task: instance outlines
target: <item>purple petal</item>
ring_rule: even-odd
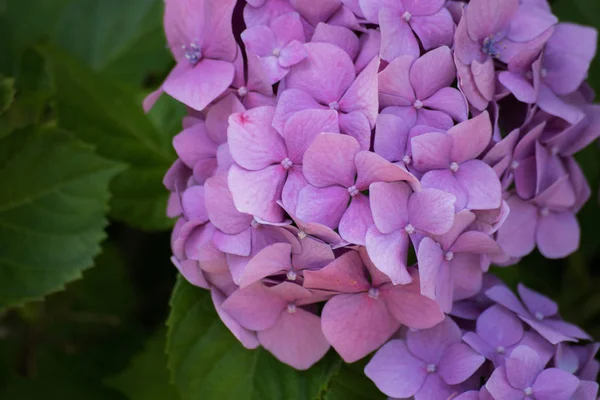
[[[333,110],[321,110],[311,109],[297,112],[288,119],[285,124],[282,135],[285,141],[288,152],[288,156],[293,163],[298,164],[302,163],[303,156],[306,150],[317,136],[323,132],[330,132],[335,133],[339,132],[339,128],[337,118],[337,113]]]
[[[491,140],[492,134],[492,126],[488,112],[484,111],[480,115],[457,125],[449,130],[448,134],[452,139],[452,149],[450,157],[452,161],[459,163],[474,159],[480,155],[488,146]]]
[[[500,32],[505,31],[508,24],[518,9],[519,4],[518,0],[476,0],[471,3],[466,11],[466,19],[469,36],[474,40],[483,39],[488,36],[492,36]]]
[[[374,224],[369,203],[369,198],[360,193],[353,197],[348,208],[344,213],[339,224],[339,235],[345,240],[350,243],[361,245],[365,245],[365,238],[368,228]]]
[[[273,326],[279,318],[280,315],[287,305],[285,301],[270,293],[266,287],[259,282],[253,285],[237,290],[226,299],[222,306],[223,310],[233,317],[239,323],[244,327],[251,330],[262,330],[267,329]]]
[[[536,232],[536,242],[540,251],[545,257],[553,259],[565,257],[579,248],[580,230],[578,222],[575,216],[570,212],[565,212],[559,213],[551,212],[547,215],[542,215],[539,219]]]
[[[324,225],[329,228],[333,229],[337,228],[344,213],[347,208],[350,195],[347,189],[340,186],[332,186],[324,188],[318,188],[308,185],[299,191],[298,202],[296,210],[297,217],[302,220],[308,222],[315,222]]]
[[[400,56],[405,55],[417,58],[420,53],[419,44],[409,24],[395,13],[385,10],[381,10],[379,17],[379,22],[382,35],[381,48],[381,58],[387,61],[391,61]]]
[[[456,77],[456,69],[452,57],[451,51],[447,46],[443,46],[428,52],[414,62],[410,70],[410,81],[415,91],[416,99],[423,101],[431,96],[441,89],[450,86]]]
[[[360,145],[360,150],[368,150],[371,145],[371,126],[365,114],[359,111],[353,111],[347,114],[342,112],[338,116],[340,131],[342,133],[350,136],[356,139]]]
[[[415,400],[444,399],[448,399],[455,391],[455,389],[449,386],[442,380],[438,374],[430,374],[426,379],[422,387],[419,391],[414,397]]]
[[[435,300],[436,298],[436,289],[440,267],[443,261],[444,253],[437,242],[426,236],[420,243],[417,253],[421,289],[421,293],[428,298]]]
[[[459,170],[455,173],[456,179],[459,184],[464,189],[467,196],[467,202],[466,207],[475,210],[497,209],[501,206],[502,200],[502,191],[500,183],[493,169],[482,161],[478,160],[472,160],[461,164]]]
[[[556,368],[550,368],[540,373],[532,387],[534,395],[536,400],[570,400],[577,389],[580,381],[576,377],[566,372]]]
[[[411,18],[410,25],[421,41],[425,50],[429,50],[442,45],[452,46],[454,30],[454,22],[451,15],[447,9],[443,8],[433,15],[416,15]]]
[[[354,159],[356,154],[360,149],[357,141],[352,137],[345,135],[326,133],[317,136],[304,155],[303,162],[303,171],[308,181],[313,185],[319,187],[325,187],[338,184],[348,187],[353,186],[356,170]]]
[[[456,89],[449,87],[445,87],[430,96],[426,99],[422,101],[424,106],[430,109],[441,111],[447,114],[455,120],[461,122],[466,120],[468,116],[467,103],[463,94]]]
[[[366,248],[370,257],[376,268],[387,276],[395,284],[405,284],[410,283],[412,279],[406,268],[409,240],[407,234],[401,230],[386,234],[382,233],[373,225],[367,232],[366,237]]]
[[[449,347],[460,342],[461,338],[461,333],[459,327],[448,317],[432,328],[418,331],[407,331],[407,345],[412,354],[418,357],[426,363],[436,365],[440,363],[444,354]]]
[[[413,156],[414,166],[418,171],[428,171],[436,169],[448,169],[450,165],[451,161],[450,157],[452,149],[452,137],[445,133],[435,132],[431,132],[411,138],[411,147]]]
[[[296,89],[287,89],[280,93],[272,124],[275,129],[279,132],[283,132],[285,124],[293,114],[299,111],[309,109],[325,109],[325,107],[321,105],[308,93],[302,90]]]
[[[447,384],[452,385],[458,384],[463,382],[470,378],[484,362],[485,358],[481,355],[477,353],[464,343],[457,343],[452,345],[445,350],[444,354],[439,363],[439,373],[442,378]]]
[[[460,211],[464,209],[468,200],[466,192],[463,185],[459,184],[455,174],[448,168],[441,170],[433,170],[425,173],[421,179],[421,183],[424,188],[435,188],[449,193],[456,197],[456,201],[454,204],[455,211]]]
[[[185,260],[181,261],[177,260],[175,256],[171,257],[171,261],[186,280],[192,284],[192,285],[206,289],[209,289],[209,285],[200,268],[198,261],[194,260]]]
[[[379,107],[378,102],[378,71],[380,62],[379,57],[374,57],[356,78],[340,100],[339,103],[340,110],[349,113],[353,111],[361,111],[367,118],[372,128],[375,124]]]
[[[526,346],[519,346],[512,351],[510,356],[506,361],[506,372],[508,380],[513,387],[523,390],[524,389],[532,386],[539,373],[543,370],[544,366],[542,361],[534,350]]]
[[[243,327],[226,312],[222,309],[222,304],[226,299],[224,295],[217,289],[213,287],[211,290],[211,297],[216,310],[220,318],[230,331],[242,344],[246,349],[254,349],[258,347],[259,343],[256,336],[256,333],[248,330]]]
[[[493,397],[493,399],[512,400],[524,400],[525,396],[523,390],[512,387],[508,380],[505,366],[501,366],[496,369],[486,383],[485,387]]]
[[[213,224],[224,233],[229,234],[237,234],[249,227],[252,220],[251,215],[241,213],[235,208],[231,192],[230,192],[226,175],[222,174],[208,179],[204,185],[206,208],[208,216]]]
[[[520,315],[524,316],[528,316],[529,314],[515,294],[511,290],[506,287],[502,285],[496,285],[486,291],[485,295],[497,303]]]
[[[543,317],[550,317],[558,313],[558,305],[547,297],[528,288],[522,284],[518,284],[518,292],[523,302],[532,315],[537,315],[538,313]]]
[[[333,44],[342,49],[348,54],[351,59],[355,59],[359,50],[359,40],[355,33],[349,29],[341,26],[332,25],[323,23],[319,23],[316,27],[311,42],[321,42]]]
[[[424,189],[421,191],[413,193],[408,202],[408,216],[409,221],[415,228],[431,234],[439,235],[447,232],[452,226],[454,219],[454,205],[456,198],[452,194],[436,189]]]
[[[373,213],[373,219],[379,231],[385,234],[404,228],[409,223],[408,212],[409,199],[412,193],[412,189],[405,182],[393,182],[389,183],[379,182],[369,185],[369,196]]]
[[[390,162],[401,161],[406,154],[409,130],[404,120],[394,115],[388,114],[379,114],[376,125],[376,130],[374,142],[374,151]]]
[[[258,171],[248,171],[235,165],[230,168],[228,178],[228,182],[233,198],[234,204],[239,211],[258,217],[266,221],[273,222],[281,222],[283,219],[283,211],[280,206],[276,203],[281,197],[281,193],[286,173],[281,165],[273,165],[262,170]]]
[[[410,72],[414,59],[412,56],[401,56],[396,58],[382,71],[378,74],[379,90],[379,98],[381,107],[392,106],[411,106],[416,99],[410,78]]]
[[[392,340],[383,346],[374,356],[370,361],[365,368],[365,373],[376,385],[384,394],[397,398],[409,398],[419,391],[428,376],[425,363],[411,354],[404,340]]]
[[[523,323],[513,313],[498,305],[494,305],[482,313],[477,320],[477,334],[487,342],[491,346],[495,349],[501,346],[505,349],[515,344],[521,340],[524,334]]]
[[[359,190],[365,190],[374,182],[388,182],[405,181],[412,185],[412,187],[419,188],[419,184],[417,178],[412,174],[403,168],[386,160],[382,157],[373,152],[367,151],[360,151],[356,156],[355,162],[358,176],[357,175],[356,186]]]
[[[291,0],[290,3],[307,21],[314,25],[327,20],[341,5],[341,0]]]
[[[503,225],[499,229],[497,235],[497,242],[508,255],[514,257],[521,257],[530,253],[535,248],[535,242],[536,228],[538,217],[538,209],[533,205],[523,201],[517,196],[513,196],[506,200],[511,211]]]

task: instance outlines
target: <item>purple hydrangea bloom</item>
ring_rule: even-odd
[[[365,373],[378,387],[382,392],[391,397],[404,399],[412,397],[416,400],[447,399],[454,393],[454,386],[462,383],[469,379],[484,362],[484,358],[475,352],[461,341],[460,329],[449,317],[431,329],[416,331],[407,331],[406,340],[392,340],[382,347],[371,360],[365,369]]]

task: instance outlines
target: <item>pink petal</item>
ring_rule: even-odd
[[[291,88],[300,89],[308,93],[315,99],[326,106],[333,101],[339,101],[343,95],[355,79],[354,67],[352,61],[344,51],[338,47],[327,43],[309,43],[304,46],[308,52],[308,57],[303,61],[295,66],[289,74],[285,77],[286,88]]]
[[[278,60],[279,65],[283,68],[289,68],[299,63],[307,57],[307,53],[303,43],[295,40],[291,42],[285,47],[282,50]]]
[[[422,101],[424,106],[428,108],[444,112],[455,120],[459,122],[465,121],[468,117],[468,112],[466,99],[462,93],[456,89],[448,87],[445,87],[430,96],[426,99]]]
[[[488,112],[485,111],[478,116],[463,122],[450,129],[448,133],[452,139],[453,146],[450,158],[455,162],[460,163],[476,158],[486,149],[490,142],[492,137],[492,126]]]
[[[550,212],[548,215],[539,217],[536,233],[536,242],[540,251],[545,257],[553,259],[565,257],[575,251],[579,247],[580,235],[580,230],[578,222],[575,216],[570,212],[564,212],[560,213]]]
[[[365,190],[374,182],[390,182],[403,181],[407,182],[412,186],[418,189],[420,186],[416,177],[398,165],[391,163],[375,153],[368,151],[360,151],[356,156],[356,161],[357,174],[356,187],[360,190]]]
[[[488,36],[504,30],[517,10],[519,5],[518,0],[475,0],[468,8],[466,12],[466,20],[468,28],[469,36],[474,40],[482,39]]]
[[[452,46],[454,31],[454,23],[451,15],[447,9],[443,8],[433,15],[414,15],[411,19],[410,24],[412,28],[421,41],[425,50],[429,50],[442,45]]]
[[[262,283],[258,282],[243,289],[239,289],[232,293],[222,305],[223,310],[227,312],[233,318],[244,327],[251,330],[263,330],[272,327],[277,321],[280,315],[287,305],[285,301],[270,293]]]
[[[379,97],[381,107],[392,106],[411,106],[416,99],[409,74],[414,58],[410,56],[399,56],[389,63],[387,67],[379,73],[378,79],[379,85]]]
[[[326,226],[332,229],[336,229],[347,207],[350,196],[346,188],[338,186],[332,186],[324,188],[319,188],[309,185],[300,190],[296,212],[298,218],[307,222],[315,222]]]
[[[399,229],[403,229],[408,223],[408,202],[413,190],[405,182],[395,182],[389,183],[377,182],[370,185],[369,190],[369,195],[374,222],[381,233],[387,234]]]
[[[297,41],[303,43],[305,42],[305,37],[300,15],[296,12],[284,14],[273,19],[270,26],[280,44],[287,44],[293,41]]]
[[[404,120],[394,115],[388,114],[379,114],[376,125],[376,131],[374,141],[374,151],[387,160],[391,162],[402,160],[406,153],[406,147],[408,138],[409,130]]]
[[[374,224],[369,203],[369,198],[361,193],[353,197],[348,208],[344,213],[339,224],[339,235],[345,240],[350,243],[361,245],[365,245],[365,238],[368,228]]]
[[[261,57],[266,57],[271,56],[274,49],[277,45],[277,40],[272,29],[265,25],[257,25],[248,28],[241,33],[241,38],[247,51],[254,53]]]
[[[346,362],[353,362],[359,360],[386,342],[395,331],[400,327],[400,323],[394,319],[388,310],[383,299],[372,299],[366,292],[357,294],[344,294],[335,296],[327,302],[322,312],[322,328],[325,336],[329,342]]]
[[[288,156],[293,163],[297,164],[301,164],[305,151],[319,134],[323,132],[330,132],[335,133],[339,132],[337,113],[333,110],[323,110],[311,109],[297,112],[290,117],[286,122],[284,126],[282,135],[285,141],[288,151]]]
[[[209,159],[213,160],[215,158],[217,150],[217,144],[211,140],[206,131],[206,127],[203,121],[201,121],[189,128],[185,129],[173,138],[173,145],[179,157],[188,168],[193,168],[199,161]]]
[[[288,171],[288,175],[282,190],[282,205],[285,210],[294,214],[296,213],[297,204],[300,191],[309,184],[304,177],[301,170],[301,166],[293,166]]]
[[[281,165],[274,165],[259,171],[248,171],[235,165],[229,170],[228,181],[232,194],[235,207],[241,212],[253,215],[270,222],[281,222],[283,219],[283,211],[280,206],[276,203],[281,197],[281,193],[286,173]]]
[[[488,235],[484,233],[476,231],[469,231],[461,234],[454,243],[451,248],[454,253],[463,252],[477,254],[490,254],[501,253],[501,250],[496,242]]]
[[[470,378],[484,362],[485,358],[481,355],[477,353],[464,343],[456,343],[447,348],[439,364],[439,373],[442,378],[447,384],[452,385],[458,384],[463,382]]]
[[[288,271],[292,269],[291,260],[291,245],[287,243],[275,243],[258,252],[250,261],[247,265],[238,283],[241,288],[248,286],[268,276],[284,271]]]
[[[341,112],[338,117],[340,132],[350,136],[356,139],[360,145],[360,150],[368,150],[371,145],[371,126],[365,114],[359,111],[354,111],[347,114]]]
[[[206,289],[209,289],[209,285],[205,278],[201,269],[200,269],[198,261],[194,260],[185,260],[181,261],[177,260],[175,256],[171,257],[171,261],[186,280],[192,284],[192,285]]]
[[[308,288],[328,290],[343,293],[357,293],[367,291],[370,285],[366,278],[363,264],[359,255],[356,251],[349,251],[336,259],[321,269],[316,271],[304,270],[304,286]]]
[[[457,180],[455,175],[448,169],[443,170],[433,170],[425,173],[421,179],[421,183],[424,188],[434,188],[442,190],[455,196],[456,202],[454,203],[455,211],[460,211],[464,209],[468,201],[467,194],[462,186]]]
[[[499,229],[497,233],[497,242],[506,254],[513,257],[521,257],[527,255],[534,249],[535,245],[536,228],[538,217],[538,211],[537,207],[529,203],[523,201],[516,196],[512,196],[506,201],[511,211],[504,223]]]
[[[370,361],[365,368],[365,375],[370,378],[384,394],[397,398],[409,398],[419,391],[428,376],[426,368],[423,362],[414,356],[408,349],[404,340],[392,340],[383,346]]]
[[[229,189],[228,183],[226,175],[222,174],[209,178],[204,185],[206,206],[207,214],[211,221],[218,229],[227,234],[237,234],[248,228],[252,220],[252,216],[240,212],[235,208],[232,195]]]
[[[260,107],[237,114],[232,115],[229,120],[228,138],[229,148],[234,160],[242,167],[251,170],[261,170],[272,164],[279,163],[287,157],[285,144],[283,138],[272,128],[271,124],[274,112],[274,108],[270,107]]]
[[[346,51],[350,58],[354,60],[358,54],[359,48],[359,40],[355,33],[349,29],[341,26],[332,25],[323,23],[319,23],[316,28],[311,40],[311,42],[323,42],[333,44]]]
[[[291,366],[299,370],[305,370],[309,368],[318,361],[326,354],[330,347],[321,330],[321,321],[319,317],[309,312],[302,309],[297,309],[293,314],[286,311],[282,312],[276,323],[271,327],[265,330],[258,332],[258,339],[263,347],[272,353],[278,360]]]
[[[354,160],[356,154],[359,150],[359,144],[355,139],[349,136],[326,133],[317,136],[304,155],[303,162],[303,171],[308,181],[313,185],[319,187],[325,187],[338,184],[348,187],[353,185],[356,172]]]
[[[243,257],[251,255],[251,244],[252,228],[250,227],[238,234],[229,235],[225,234],[220,231],[216,231],[214,234],[213,239],[216,248],[225,253]]]
[[[232,114],[244,112],[244,108],[242,104],[234,94],[229,94],[211,106],[206,115],[206,132],[213,142],[217,144],[224,144],[227,140],[227,131],[229,124],[229,116]]]
[[[471,71],[475,85],[478,91],[486,100],[491,101],[493,98],[495,91],[495,75],[493,59],[489,56],[485,62],[481,63],[477,60],[473,60],[471,67]]]
[[[378,72],[380,61],[378,57],[374,57],[356,78],[340,100],[339,103],[340,110],[348,113],[354,111],[360,111],[366,116],[371,126],[374,126],[377,116],[379,108],[378,101]]]
[[[420,51],[418,42],[409,24],[407,23],[395,13],[388,10],[380,10],[379,22],[382,35],[381,50],[381,58],[390,62],[397,57],[404,55],[410,56],[415,58],[419,56]]]
[[[180,61],[162,85],[165,92],[177,100],[194,109],[201,110],[223,93],[229,87],[233,80],[234,68],[231,63],[223,61],[207,59],[203,59],[197,65],[193,66],[186,60]]]
[[[435,132],[431,132],[411,138],[411,147],[413,156],[414,166],[418,171],[427,171],[437,169],[448,169],[451,162],[450,157],[452,146],[452,137],[445,133]]]
[[[446,46],[443,46],[428,52],[414,62],[410,70],[410,81],[415,91],[416,98],[422,101],[428,98],[443,88],[449,87],[455,79],[456,75],[456,69],[452,57],[451,49]]]
[[[313,25],[315,25],[322,21],[326,21],[341,5],[341,0],[291,0],[290,3],[307,21]]]
[[[308,93],[302,90],[296,89],[288,89],[280,93],[272,124],[275,129],[279,132],[283,132],[285,124],[293,114],[299,111],[307,109],[321,109],[326,107],[321,105]]]
[[[452,226],[454,219],[454,205],[456,198],[452,194],[436,189],[424,189],[421,191],[413,193],[408,202],[408,209],[409,221],[415,228],[431,234],[439,235],[447,232]]]
[[[436,289],[438,280],[438,276],[443,259],[444,253],[438,243],[428,237],[424,237],[419,244],[417,254],[420,282],[420,290],[423,295],[433,300],[436,300]]]
[[[239,324],[226,312],[222,308],[222,304],[227,298],[217,289],[213,287],[211,290],[211,297],[216,310],[220,318],[230,331],[242,344],[246,349],[254,349],[260,346],[255,333],[246,329]]]
[[[394,284],[405,284],[410,283],[412,279],[407,270],[407,258],[409,242],[408,235],[403,231],[398,231],[386,234],[381,233],[374,225],[367,231],[366,238],[366,248],[372,261],[378,270],[382,272],[391,279]]]
[[[434,128],[444,131],[450,129],[454,124],[452,117],[444,112],[436,110],[432,110],[425,108],[420,108],[417,113],[417,118],[416,125],[428,126]]]

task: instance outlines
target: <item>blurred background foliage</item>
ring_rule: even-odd
[[[185,109],[164,95],[149,115],[144,114],[140,105],[144,96],[159,85],[173,64],[162,31],[162,0],[0,0],[0,275],[0,399],[130,399],[134,400],[171,399],[371,399],[376,391],[361,373],[361,363],[345,367],[331,354],[308,373],[298,373],[277,363],[264,351],[244,352],[218,320],[207,294],[180,281],[171,301],[174,309],[169,318],[169,301],[177,276],[170,263],[169,232],[172,222],[164,216],[167,193],[161,183],[163,174],[175,158],[170,139],[178,132]],[[596,194],[600,185],[600,150],[593,144],[578,157],[595,195],[580,214],[582,237],[581,250],[565,260],[545,260],[537,253],[520,262],[520,267],[493,270],[512,286],[520,281],[560,301],[562,315],[600,339],[600,237],[600,208]],[[600,27],[600,2],[596,0],[555,0],[552,7],[562,20]],[[600,94],[600,59],[596,59],[590,73],[589,82]],[[172,329],[167,344],[165,320]]]

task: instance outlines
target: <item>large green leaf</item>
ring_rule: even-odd
[[[209,293],[188,283],[180,277],[174,291],[171,303],[171,312],[168,323],[169,328],[167,350],[173,380],[183,399],[214,400],[308,400],[319,399],[339,364],[337,356],[332,353],[309,370],[301,372],[282,364],[266,351],[259,349],[250,351],[246,349],[236,340],[219,319],[212,304]]]
[[[99,242],[104,238],[105,216],[109,197],[108,186],[110,180],[122,169],[121,165],[96,155],[90,147],[81,143],[65,133],[55,129],[32,128],[12,134],[0,141],[0,175],[2,179],[2,189],[0,193],[0,307],[10,305],[37,298],[62,288],[65,283],[80,277],[82,270],[92,265],[93,258],[99,251]]]
[[[170,382],[165,351],[166,342],[165,337],[166,332],[161,328],[153,337],[149,339],[143,352],[134,357],[130,366],[118,376],[111,378],[107,381],[108,385],[113,387],[126,395],[131,400],[150,400],[155,399],[176,400],[180,398],[176,389]]]
[[[40,48],[40,52],[46,56],[56,91],[57,112],[59,125],[75,132],[81,139],[94,145],[99,154],[112,159],[127,163],[130,168],[118,175],[111,185],[112,198],[110,215],[133,226],[148,230],[169,228],[173,223],[164,215],[168,193],[162,184],[162,178],[175,158],[171,143],[172,132],[158,131],[142,110],[135,96],[98,75],[64,52],[54,47],[48,45]]]
[[[9,108],[12,103],[14,99],[15,92],[14,85],[14,78],[7,78],[0,75],[0,116]]]
[[[364,372],[365,361],[360,361],[352,364],[344,364],[332,379],[328,389],[324,396],[324,400],[382,400],[386,398],[377,388],[373,382],[367,378]]]
[[[42,39],[49,39],[97,71],[131,85],[139,85],[151,73],[162,75],[172,61],[166,46],[162,26],[162,16],[163,4],[162,0],[26,0],[6,0],[6,24],[8,43],[3,46],[11,46],[6,50],[14,52],[13,63],[17,61],[19,52]]]

